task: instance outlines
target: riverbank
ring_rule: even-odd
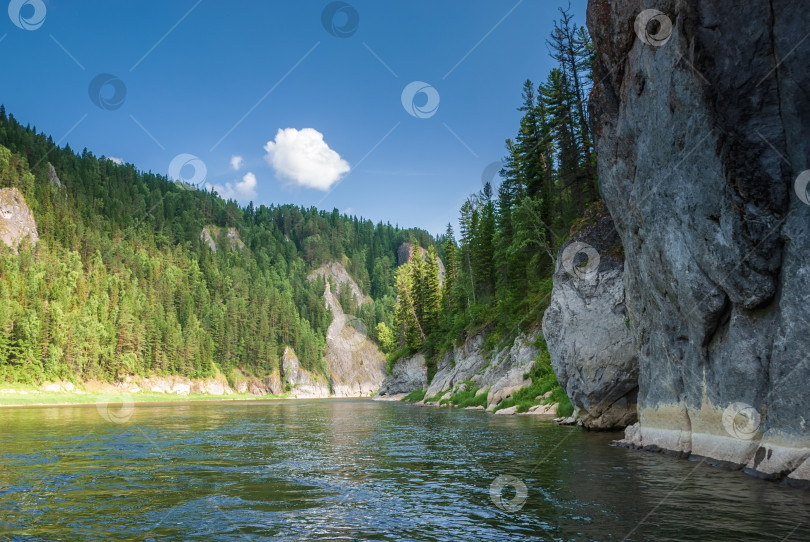
[[[218,395],[202,393],[191,393],[184,395],[146,391],[131,392],[125,391],[89,391],[77,389],[70,391],[44,391],[33,386],[15,385],[7,385],[0,389],[0,408],[32,406],[70,406],[93,405],[126,401],[138,403],[186,402],[191,401],[252,401],[272,399],[285,399],[288,395],[267,395],[259,396],[248,393],[240,393],[234,392],[227,395]]]

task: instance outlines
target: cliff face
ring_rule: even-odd
[[[325,357],[329,370],[331,392],[334,396],[347,397],[370,396],[380,388],[386,376],[386,360],[374,342],[368,339],[365,328],[360,320],[345,314],[327,281],[324,294],[325,301],[332,313],[333,319],[327,331]],[[332,278],[337,285],[345,285],[349,287],[359,304],[372,301],[363,297],[360,289],[342,265],[338,263],[324,264],[312,276],[319,275]]]
[[[630,445],[651,446],[718,459],[761,476],[810,480],[810,437],[809,416],[810,288],[810,208],[802,172],[810,168],[810,140],[805,135],[810,122],[808,12],[804,3],[785,0],[753,0],[731,4],[717,0],[663,0],[655,4],[660,13],[649,12],[644,0],[590,0],[587,21],[596,46],[595,85],[590,104],[602,192],[625,247],[625,282],[628,314],[639,359],[639,426],[627,430]]]
[[[602,205],[591,208],[585,224],[560,251],[554,276],[551,302],[543,317],[543,330],[555,375],[576,408],[576,419],[587,428],[601,430],[623,428],[637,420],[638,362],[625,307],[624,268],[620,242],[613,221]]]
[[[14,188],[2,188],[0,192],[0,241],[8,246],[16,253],[20,243],[27,238],[33,245],[39,241],[37,226],[33,214],[18,189]]]

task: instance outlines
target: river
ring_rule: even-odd
[[[27,541],[168,540],[408,540],[431,541],[561,540],[809,540],[810,493],[692,461],[608,446],[616,434],[592,433],[536,418],[492,415],[476,411],[429,408],[366,400],[292,400],[282,401],[174,403],[143,405],[109,415],[93,406],[1,409],[0,419],[0,540]]]

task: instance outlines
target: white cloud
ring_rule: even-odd
[[[342,159],[338,153],[331,149],[323,139],[323,135],[315,129],[307,128],[299,130],[292,128],[278,130],[274,141],[269,141],[264,148],[267,153],[264,158],[274,169],[278,177],[291,181],[300,186],[326,191],[351,169],[348,162]]]
[[[123,159],[121,158],[111,156],[107,159],[118,165],[123,165],[124,163]]]
[[[257,181],[256,177],[252,172],[248,172],[243,176],[241,181],[233,183],[228,182],[224,185],[206,185],[208,189],[213,188],[223,199],[234,199],[241,202],[245,202],[256,199],[257,195],[256,191]]]
[[[236,171],[240,170],[243,164],[243,158],[244,157],[235,155],[231,157],[230,161],[230,165],[232,169]]]

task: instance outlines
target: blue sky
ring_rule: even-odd
[[[449,221],[456,223],[459,206],[468,194],[481,188],[481,172],[504,155],[504,140],[517,132],[521,86],[526,78],[541,82],[553,66],[544,42],[564,0],[353,1],[333,7],[335,32],[348,25],[346,38],[333,35],[323,26],[322,16],[330,1],[263,1],[229,2],[213,0],[101,1],[12,0],[10,13],[21,12],[20,29],[9,15],[0,21],[0,102],[23,123],[29,123],[78,150],[86,147],[98,155],[120,158],[144,170],[167,174],[176,155],[195,155],[206,167],[205,185],[216,186],[244,203],[291,203],[345,211],[374,220],[442,232]],[[414,95],[415,117],[403,108],[402,91],[415,80],[428,84],[436,110],[425,92]],[[585,0],[571,1],[577,23],[584,24]],[[194,163],[181,168],[180,175],[189,180],[195,172]],[[95,78],[101,95],[92,101],[89,88]],[[243,157],[238,171],[231,166],[233,156]],[[118,80],[96,77],[108,73]]]

